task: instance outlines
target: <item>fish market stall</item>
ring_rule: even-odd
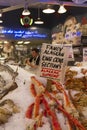
[[[80,102],[81,106],[76,104],[77,99],[74,98],[80,98],[80,95],[82,96],[83,93],[86,97],[82,97],[86,99],[87,96],[87,78],[86,80],[87,75],[87,71],[86,67],[77,67],[68,68],[66,72],[65,84],[60,83],[55,80],[48,80],[44,78],[40,77],[38,77],[35,75],[28,72],[22,68],[18,66],[10,65],[0,65],[0,130],[52,130],[69,130],[72,128],[73,130],[77,129],[82,130],[86,130],[87,128],[87,106],[86,102],[82,104],[82,101]],[[75,84],[71,85],[72,81],[77,75],[77,78],[84,76],[85,76],[85,81],[84,85],[80,90],[76,89],[75,91],[72,86],[75,85]],[[84,123],[82,120],[84,117]],[[70,84],[72,87],[69,88]],[[80,86],[82,84],[82,80],[81,82]],[[79,107],[80,109],[82,111],[79,111]],[[79,93],[79,92],[83,92],[80,94]],[[79,95],[78,97],[75,96]],[[85,94],[84,92],[85,89]]]

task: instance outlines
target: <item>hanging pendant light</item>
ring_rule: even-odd
[[[0,23],[3,23],[3,20],[0,20]]]
[[[65,5],[60,5],[58,12],[58,13],[62,14],[66,12],[67,11],[64,6]]]
[[[0,10],[0,17],[2,17],[2,10]]]
[[[28,9],[28,4],[27,0],[25,0],[25,5],[24,9],[22,13],[22,15],[26,15],[24,16],[29,15],[30,15],[30,11]]]
[[[36,21],[33,22],[36,24],[44,24],[44,20],[43,22],[40,17],[40,11],[38,7],[38,17]]]
[[[36,18],[38,19],[33,23],[38,24],[44,24],[44,23],[40,18]]]
[[[2,17],[2,10],[0,10],[0,18]],[[0,23],[3,23],[3,20],[1,18],[0,21]]]
[[[24,9],[22,13],[22,15],[30,15],[30,11],[28,9]]]
[[[44,10],[41,12],[49,14],[56,12],[55,11],[53,8],[51,8],[50,4],[49,6],[48,4],[46,9],[42,9]]]

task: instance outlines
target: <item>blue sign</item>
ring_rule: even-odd
[[[18,30],[10,29],[5,28],[7,29],[2,28],[1,30],[0,28],[0,38],[4,37],[8,39],[10,38],[11,39],[34,39],[32,38],[37,39],[49,39],[50,35],[50,31],[45,30],[41,29],[32,29],[24,30],[18,29],[20,30],[16,29]]]

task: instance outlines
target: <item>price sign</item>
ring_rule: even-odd
[[[42,46],[41,52],[41,56],[40,69],[40,76],[48,78],[51,78],[61,80],[63,70],[64,70],[67,62],[68,56],[68,54],[66,50],[67,48],[63,46],[65,45],[59,44],[54,44],[56,45],[49,44],[45,44],[45,42]]]

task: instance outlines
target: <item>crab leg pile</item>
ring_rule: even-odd
[[[27,118],[32,119],[35,121],[32,125],[28,126],[26,130],[36,130],[39,128],[37,127],[42,127],[44,123],[42,117],[43,119],[43,116],[47,117],[49,120],[50,123],[51,121],[52,130],[65,130],[62,127],[62,126],[59,121],[59,118],[58,113],[62,113],[68,124],[67,125],[67,130],[73,130],[73,125],[75,128],[79,128],[79,130],[86,130],[82,124],[78,120],[78,116],[79,116],[78,112],[77,112],[69,98],[67,93],[63,86],[59,83],[57,81],[53,81],[52,79],[52,85],[55,86],[57,94],[58,93],[62,93],[63,95],[63,103],[61,103],[59,99],[51,92],[47,91],[46,86],[43,85],[40,81],[35,78],[37,77],[32,76],[31,79],[32,82],[30,86],[30,90],[32,94],[35,98],[35,99],[34,103],[30,104],[30,105],[27,110],[25,115],[26,115]],[[75,112],[75,115],[72,115],[72,112]]]

